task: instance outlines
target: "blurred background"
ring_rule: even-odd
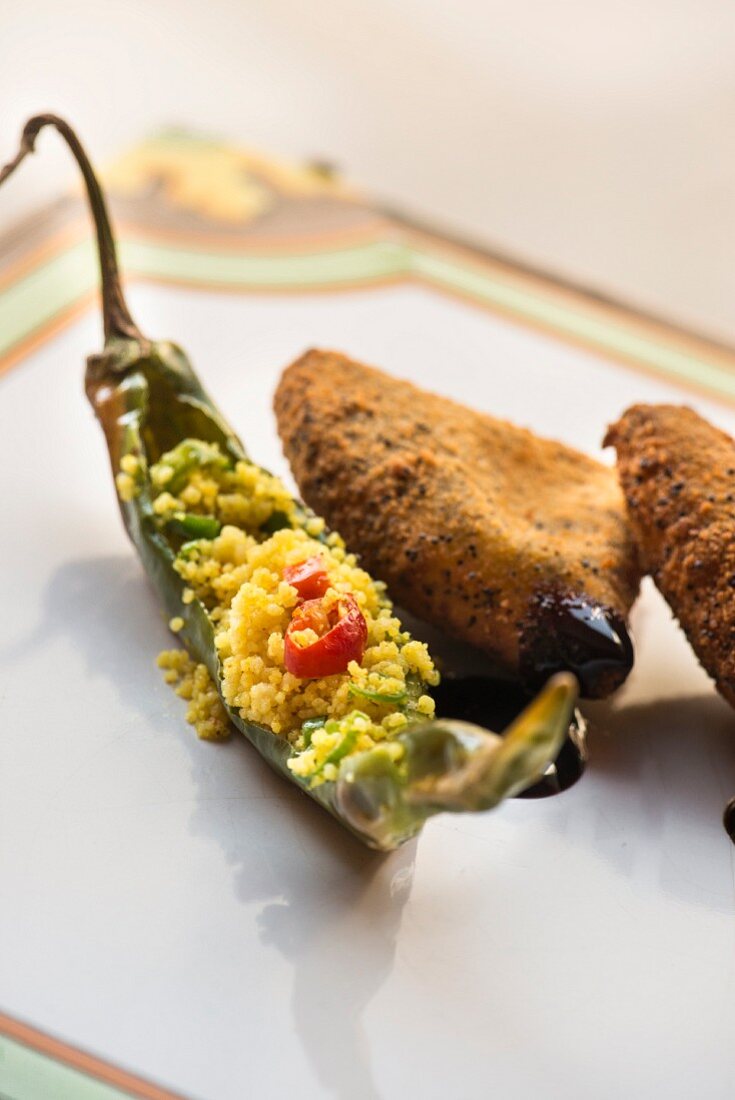
[[[0,0],[0,154],[11,155],[24,117],[43,108],[66,114],[100,162],[153,131],[173,123],[291,158],[325,159],[372,194],[472,239],[735,344],[735,5],[729,0],[576,0],[552,4],[531,0],[339,0],[33,0]],[[49,139],[44,162],[0,203],[0,228],[70,185],[75,172],[62,148]]]

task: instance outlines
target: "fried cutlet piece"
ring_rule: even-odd
[[[284,449],[304,499],[357,549],[368,569],[386,582],[394,599],[412,613],[485,650],[499,669],[534,686],[561,668],[576,672],[585,695],[601,697],[618,687],[632,666],[632,646],[623,621],[637,592],[639,576],[623,500],[614,471],[569,448],[424,391],[335,353],[312,349],[284,372],[275,396],[275,409]]]
[[[640,551],[643,566],[667,600],[706,671],[714,678],[718,691],[735,707],[735,441],[687,407],[663,405],[639,405],[632,407],[609,429],[604,443],[616,447],[619,477],[626,497],[630,520]]]

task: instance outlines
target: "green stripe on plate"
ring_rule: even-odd
[[[320,250],[312,253],[268,256],[200,251],[179,246],[135,241],[128,241],[121,246],[123,269],[147,276],[256,290],[334,288],[355,282],[365,283],[406,273],[411,265],[410,250],[402,244],[389,241],[376,241],[336,250]]]
[[[0,295],[0,356],[54,319],[58,315],[75,304],[96,285],[97,275],[92,240],[74,244],[6,288]]]
[[[607,354],[634,360],[661,375],[706,387],[719,395],[735,398],[735,374],[727,369],[657,341],[548,298],[544,294],[516,287],[476,268],[427,249],[389,240],[369,242],[344,248],[296,254],[267,256],[209,251],[164,243],[129,240],[121,245],[122,268],[135,275],[207,286],[251,291],[336,289],[348,285],[369,285],[384,279],[417,276],[435,287],[468,296],[485,305],[499,308],[525,321],[541,324],[563,337],[581,340]],[[92,240],[72,245],[0,293],[0,357],[76,303],[94,288],[98,279]]]
[[[0,1096],[13,1100],[130,1100],[131,1094],[120,1090],[108,1084],[85,1075],[73,1068],[48,1057],[5,1036],[0,1036]]]
[[[346,249],[285,256],[260,256],[214,253],[155,243],[127,241],[119,247],[122,269],[134,275],[222,287],[257,291],[330,289],[357,282],[365,285],[406,272],[411,263],[407,248],[389,241],[369,243]],[[71,307],[96,287],[98,278],[95,249],[92,240],[87,240],[68,247],[0,293],[0,356],[4,355]]]
[[[632,357],[665,376],[672,376],[706,386],[729,396],[735,396],[735,376],[730,371],[616,326],[611,322],[597,319],[531,292],[525,291],[432,253],[416,250],[414,254],[414,271],[433,283],[467,294],[480,301],[510,311],[518,316],[549,326],[561,335],[565,334],[625,357]]]

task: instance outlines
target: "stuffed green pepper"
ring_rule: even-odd
[[[0,173],[2,183],[33,149],[39,130],[50,124],[67,140],[84,176],[99,247],[105,342],[103,352],[88,359],[85,390],[105,433],[123,520],[181,646],[158,657],[166,677],[189,702],[188,717],[202,737],[217,740],[236,726],[274,768],[318,802],[370,847],[387,850],[414,836],[433,813],[485,810],[537,781],[564,742],[576,696],[576,682],[570,674],[555,676],[502,737],[475,725],[436,717],[431,691],[440,677],[425,644],[411,637],[396,614],[384,585],[362,569],[337,532],[287,492],[283,484],[248,458],[239,439],[207,395],[182,350],[173,343],[145,338],[131,317],[121,287],[114,242],[103,193],[81,144],[67,123],[53,115],[38,115],[26,123],[18,155]]]

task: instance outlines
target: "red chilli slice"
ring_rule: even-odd
[[[311,599],[296,607],[286,632],[284,657],[286,669],[293,675],[301,679],[319,678],[344,673],[351,661],[361,661],[365,650],[367,638],[367,623],[353,595],[343,595],[327,612],[321,599]],[[293,634],[307,629],[313,629],[319,636],[313,644],[301,647],[294,639]]]
[[[325,594],[330,585],[329,578],[322,559],[319,555],[314,555],[304,561],[285,568],[283,572],[283,577],[286,582],[294,587],[303,600],[311,600],[319,598]]]

